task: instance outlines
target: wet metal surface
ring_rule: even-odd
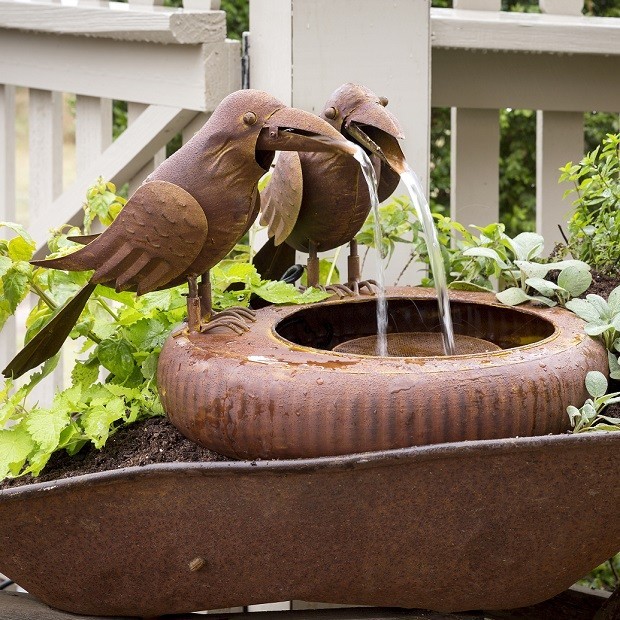
[[[153,465],[0,491],[0,520],[13,526],[0,529],[0,564],[5,572],[38,598],[54,607],[82,614],[147,616],[293,599],[339,603],[435,609],[442,612],[472,609],[511,609],[543,601],[560,592],[620,549],[620,486],[617,482],[618,433],[593,433],[448,444],[310,460]],[[201,558],[201,570],[192,570],[196,558]]]
[[[382,358],[342,353],[331,350],[340,343],[376,333],[375,301],[366,297],[298,307],[264,308],[248,333],[233,339],[226,333],[181,337],[167,341],[160,356],[158,382],[161,398],[170,419],[186,436],[212,449],[236,458],[290,458],[334,455],[445,442],[562,433],[570,428],[565,406],[586,400],[584,381],[587,370],[607,370],[607,358],[604,346],[583,334],[583,322],[570,312],[553,309],[510,309],[495,302],[492,295],[456,292],[452,295],[456,333],[493,342],[503,350],[472,355]],[[390,333],[438,329],[435,298],[428,289],[389,289]]]

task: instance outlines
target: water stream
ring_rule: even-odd
[[[368,187],[374,218],[374,232],[375,246],[377,250],[377,269],[376,280],[378,287],[376,294],[377,306],[377,336],[376,355],[381,356],[388,356],[387,343],[387,323],[388,319],[387,310],[387,301],[385,295],[385,274],[381,250],[381,246],[382,234],[379,213],[379,201],[377,191],[377,181],[374,169],[370,160],[362,148],[358,146],[353,156],[359,163]]]
[[[420,181],[417,174],[405,163],[405,170],[400,176],[410,195],[418,218],[422,226],[426,241],[433,278],[437,295],[439,315],[441,323],[444,351],[446,355],[455,355],[455,345],[445,269],[434,221]]]
[[[433,278],[437,296],[444,351],[446,355],[455,355],[455,345],[445,269],[434,221],[419,178],[406,163],[405,169],[400,176],[409,193],[425,236]],[[368,186],[374,218],[374,235],[377,252],[377,340],[376,355],[387,356],[387,301],[385,297],[385,276],[381,250],[382,234],[379,213],[379,203],[375,172],[370,160],[359,145],[353,156],[359,163]]]

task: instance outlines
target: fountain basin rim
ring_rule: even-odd
[[[576,315],[563,308],[527,305],[517,307],[504,305],[496,299],[492,292],[450,291],[451,300],[459,303],[492,307],[518,314],[525,315],[547,323],[553,328],[553,332],[547,336],[531,343],[503,348],[497,351],[448,355],[436,355],[402,356],[392,355],[385,357],[374,355],[337,351],[298,344],[284,337],[277,332],[280,324],[294,314],[309,311],[315,306],[369,303],[377,299],[367,295],[350,298],[330,299],[305,306],[273,306],[267,309],[283,315],[272,318],[269,335],[276,344],[285,346],[291,351],[341,358],[345,360],[381,360],[385,363],[407,360],[414,360],[434,362],[468,360],[478,360],[482,358],[504,359],[513,352],[517,354],[552,343],[560,337],[560,331],[551,318],[562,314],[577,319]],[[386,301],[424,301],[436,299],[434,290],[424,287],[387,287],[386,292]],[[584,331],[583,339],[588,338]],[[549,312],[549,318],[544,317]]]
[[[126,467],[118,469],[25,485],[0,491],[0,502],[9,501],[40,492],[55,492],[78,485],[111,482],[128,478],[184,473],[191,475],[208,474],[219,475],[233,474],[246,475],[301,473],[312,471],[318,473],[367,467],[388,466],[410,461],[419,463],[440,459],[454,459],[466,456],[490,457],[502,454],[517,452],[525,453],[555,446],[569,448],[596,445],[607,445],[611,448],[620,449],[620,432],[606,431],[595,431],[577,434],[568,433],[537,436],[451,442],[351,454],[296,459],[240,460],[209,462],[175,462]]]

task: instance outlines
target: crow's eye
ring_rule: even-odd
[[[257,115],[255,113],[251,112],[246,112],[243,117],[243,121],[245,124],[250,126],[256,123],[257,119]]]
[[[331,107],[324,111],[324,113],[325,117],[331,120],[335,120],[338,116],[338,112],[336,108],[332,107]]]

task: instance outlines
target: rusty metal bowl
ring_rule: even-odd
[[[507,609],[533,604],[556,595],[620,549],[620,487],[617,474],[620,433],[594,433],[444,444],[354,455],[303,460],[150,465],[0,491],[0,521],[11,526],[0,528],[0,566],[3,572],[47,604],[79,614],[152,616],[290,599],[434,609],[441,612],[475,609]]]
[[[169,338],[159,360],[158,384],[162,401],[171,421],[189,438],[220,453],[240,459],[316,457],[374,451],[437,443],[562,433],[570,428],[566,408],[570,403],[580,405],[588,397],[583,381],[588,370],[607,371],[606,348],[583,333],[583,321],[568,311],[556,308],[510,308],[497,303],[492,295],[458,292],[451,293],[453,320],[457,334],[492,342],[502,350],[465,355],[385,358],[334,351],[344,343],[376,334],[375,300],[366,296],[299,307],[271,307],[260,310],[249,332],[238,337],[229,331]],[[440,331],[434,290],[402,288],[388,290],[389,333]]]

